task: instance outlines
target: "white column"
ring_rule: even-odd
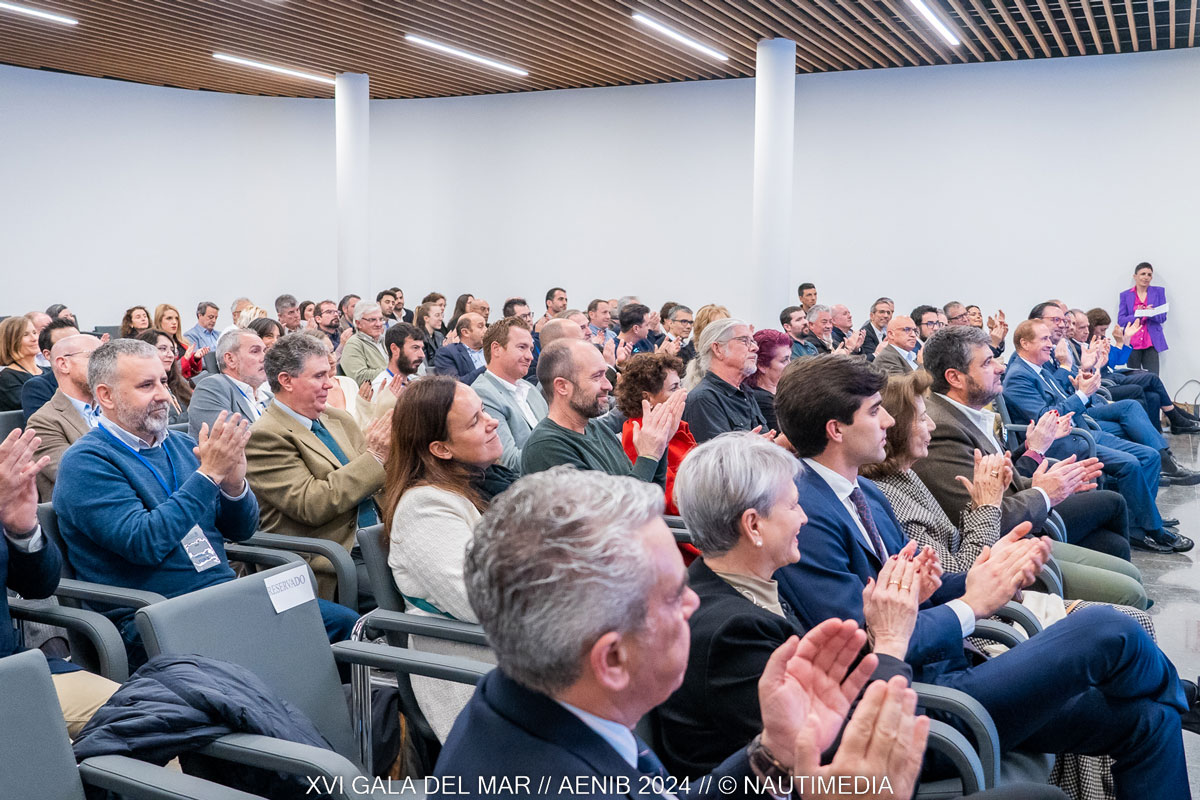
[[[370,290],[368,204],[369,150],[369,75],[343,73],[336,76],[335,100],[337,218],[337,271],[339,296],[354,292],[366,298]]]
[[[787,39],[777,38],[758,41],[755,83],[755,132],[752,237],[752,260],[757,284],[754,295],[756,323],[762,326],[777,327],[779,309],[796,301],[790,284],[792,220],[794,113],[796,64],[796,43]]]

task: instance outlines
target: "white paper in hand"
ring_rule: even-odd
[[[292,569],[263,578],[272,603],[277,613],[281,613],[311,600],[316,599],[307,565],[300,565]]]

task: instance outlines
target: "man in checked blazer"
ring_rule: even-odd
[[[248,481],[260,505],[260,528],[274,533],[321,538],[336,542],[354,556],[356,530],[381,521],[374,497],[383,485],[385,460],[391,441],[391,413],[379,417],[363,434],[349,413],[325,405],[332,383],[327,353],[321,342],[300,332],[280,338],[267,356],[266,372],[276,398],[252,428],[246,451]],[[312,561],[321,597],[331,599],[335,582],[330,564],[317,556]],[[360,588],[369,586],[364,566],[358,557]]]
[[[1181,681],[1174,666],[1136,621],[1107,606],[1094,606],[1071,615],[990,660],[966,646],[964,638],[1040,571],[1050,550],[1047,542],[1024,538],[1027,524],[1010,531],[965,573],[944,573],[939,586],[921,579],[921,604],[905,660],[913,669],[913,680],[959,689],[980,702],[993,718],[1003,752],[1084,752],[1114,757],[1113,775],[1118,797],[1190,798],[1181,729],[1197,730],[1194,683]],[[863,623],[862,596],[867,581],[876,579],[886,560],[903,555],[907,538],[882,492],[870,481],[857,475],[860,467],[885,460],[886,430],[895,422],[882,406],[880,392],[887,379],[867,364],[835,356],[820,356],[793,362],[780,379],[776,406],[780,427],[808,468],[796,478],[799,500],[809,520],[796,535],[802,559],[775,572],[780,595],[808,628],[835,617]]]

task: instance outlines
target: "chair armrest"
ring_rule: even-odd
[[[912,688],[918,693],[918,703],[926,709],[940,711],[955,715],[973,735],[982,768],[984,780],[983,788],[992,788],[997,785],[1000,774],[1000,747],[998,733],[989,713],[979,702],[965,693],[951,688],[921,683],[913,683]]]
[[[1094,435],[1090,431],[1083,428],[1075,427],[1070,428],[1070,434],[1078,436],[1086,441],[1088,445],[1088,458],[1096,457],[1096,443]]]
[[[1047,559],[1046,565],[1038,576],[1035,584],[1040,583],[1047,593],[1058,595],[1060,597],[1064,597],[1064,584],[1061,570],[1055,558],[1052,556]]]
[[[361,621],[364,627],[380,631],[397,632],[483,646],[489,646],[481,625],[457,620],[417,615],[378,609],[364,616]]]
[[[256,734],[235,733],[224,735],[198,752],[204,755],[235,763],[291,774],[323,779],[320,788],[329,791],[330,796],[344,800],[358,800],[362,797],[353,793],[356,778],[361,785],[363,773],[358,766],[334,751]]]
[[[975,631],[971,636],[987,639],[1007,646],[1011,648],[1016,646],[1028,638],[1018,629],[1004,623],[987,619],[976,621]]]
[[[343,641],[332,644],[335,661],[385,670],[434,678],[472,685],[493,669],[494,665],[459,657],[394,647],[389,645],[366,642]]]
[[[979,756],[970,742],[962,733],[946,723],[936,720],[931,720],[926,750],[942,753],[955,767],[962,783],[962,794],[969,795],[983,790],[986,784],[983,766]]]
[[[9,598],[9,607],[13,618],[56,626],[77,632],[86,638],[95,649],[99,658],[100,674],[116,683],[124,683],[129,678],[128,659],[124,643],[114,624],[109,619],[98,612],[59,605],[45,606],[33,604],[29,601],[17,598]]]
[[[256,796],[170,769],[123,756],[111,755],[91,757],[79,765],[80,776],[85,784],[101,788],[132,800],[261,800]]]
[[[999,617],[1003,620],[1019,625],[1025,632],[1027,636],[1031,637],[1042,630],[1042,626],[1036,617],[1024,606],[1019,603],[1010,601],[994,612],[994,616]]]
[[[138,609],[165,600],[165,597],[157,593],[115,586],[111,586],[74,579],[62,578],[53,594],[57,597],[94,602],[116,607]]]
[[[310,554],[323,556],[332,563],[336,578],[338,603],[357,612],[359,588],[357,568],[348,551],[338,543],[319,538],[294,536],[259,531],[240,544],[246,545],[266,547],[289,552]]]
[[[306,563],[302,557],[293,553],[280,550],[245,545],[245,544],[227,542],[224,547],[229,560],[266,567],[282,566],[295,563],[299,564]]]
[[[1056,541],[1062,542],[1066,541],[1065,531],[1054,517],[1048,515],[1044,521],[1041,533]]]

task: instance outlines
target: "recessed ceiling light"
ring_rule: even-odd
[[[7,2],[0,2],[0,10],[8,11],[33,17],[44,20],[61,24],[73,26],[78,24],[78,20],[68,17],[36,9]]]
[[[302,79],[319,82],[330,85],[335,85],[336,81],[332,78],[273,65],[221,53],[213,53],[214,58],[222,61]]]
[[[436,42],[417,35],[408,34],[404,38],[410,42],[492,68],[504,71],[520,76],[527,76],[528,72],[522,69]]]
[[[921,0],[909,0],[910,3],[942,37],[946,42],[952,46],[959,46],[961,42],[932,10]]]
[[[725,62],[729,58],[724,54],[697,41],[689,38],[666,26],[640,13],[635,12],[632,16],[634,20],[664,35],[712,58]]]

